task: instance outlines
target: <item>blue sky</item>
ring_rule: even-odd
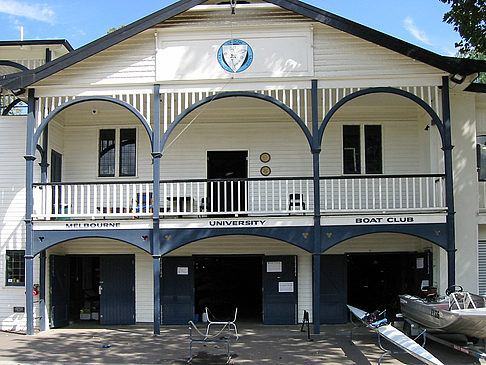
[[[67,39],[75,49],[106,34],[108,29],[128,24],[142,17],[169,5],[176,1],[164,0],[142,0],[136,1],[114,0],[0,0],[0,40],[20,40],[20,27],[24,26],[24,39]],[[443,23],[442,18],[449,7],[438,0],[309,0],[307,2],[313,5],[437,53],[448,56],[454,56],[456,52],[454,45],[460,38],[451,25]]]

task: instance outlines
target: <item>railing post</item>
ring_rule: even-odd
[[[320,334],[320,300],[321,250],[320,206],[320,190],[319,169],[320,145],[319,140],[318,111],[317,80],[312,80],[311,98],[312,106],[312,113],[313,145],[311,146],[311,150],[313,158],[313,166],[314,210],[313,215],[314,227],[313,225],[314,235],[313,262],[313,322],[314,334]]]
[[[442,76],[442,111],[444,131],[444,144],[442,148],[444,152],[445,172],[445,183],[447,211],[447,238],[448,246],[447,250],[448,256],[448,286],[455,285],[455,231],[455,214],[453,188],[453,177],[452,154],[451,129],[450,110],[449,87],[449,80],[447,76]]]

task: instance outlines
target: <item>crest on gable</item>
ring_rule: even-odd
[[[219,49],[217,55],[218,61],[222,68],[227,71],[233,73],[241,72],[247,69],[251,64],[253,60],[253,51],[251,47],[245,42],[241,40],[235,39],[224,42]]]

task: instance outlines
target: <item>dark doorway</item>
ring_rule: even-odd
[[[54,328],[66,326],[69,324],[70,311],[69,306],[70,275],[69,270],[69,259],[65,256],[51,255],[49,259],[49,268],[50,284],[51,288],[50,293],[50,326]]]
[[[195,306],[196,314],[202,315],[206,306],[216,318],[227,319],[232,317],[237,306],[238,310],[238,322],[245,321],[262,322],[262,258],[258,256],[197,256],[195,260]]]
[[[51,183],[62,182],[62,155],[54,150],[51,150],[50,179]],[[52,186],[52,214],[60,213],[64,213],[61,208],[59,204],[61,200],[61,192],[62,194],[61,186]],[[58,207],[58,212],[56,212],[56,204]]]
[[[69,262],[69,313],[69,317],[70,321],[87,321],[91,320],[95,321],[99,321],[100,303],[99,287],[100,273],[100,260],[98,256],[68,256]]]
[[[51,182],[61,182],[62,180],[62,154],[61,154],[54,150],[51,150]]]
[[[207,210],[210,212],[237,212],[246,210],[246,183],[244,179],[248,177],[248,151],[207,151],[207,178],[214,181],[208,182],[207,192],[208,192]]]
[[[431,253],[415,253],[400,253],[347,254],[348,281],[348,304],[369,312],[386,309],[388,320],[394,320],[396,313],[400,313],[400,308],[398,294],[422,295],[421,287],[424,281],[432,281],[430,266]]]
[[[62,327],[74,322],[80,321],[84,323],[93,322],[104,324],[135,324],[135,268],[133,255],[72,255],[62,256],[50,255],[51,299],[51,327]]]

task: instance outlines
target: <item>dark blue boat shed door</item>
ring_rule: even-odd
[[[135,255],[102,255],[100,258],[100,324],[135,324]]]
[[[345,255],[321,255],[320,292],[320,322],[326,324],[331,324],[346,323],[348,319],[347,302],[347,264]]]
[[[194,320],[194,265],[192,257],[164,257],[161,261],[162,263],[161,276],[161,289],[162,323],[168,325],[183,324],[187,324],[189,320]]]
[[[263,324],[295,324],[297,319],[297,265],[296,256],[265,256],[263,263]]]
[[[65,256],[51,255],[49,259],[50,275],[50,326],[54,328],[66,326],[69,324],[69,259]]]

